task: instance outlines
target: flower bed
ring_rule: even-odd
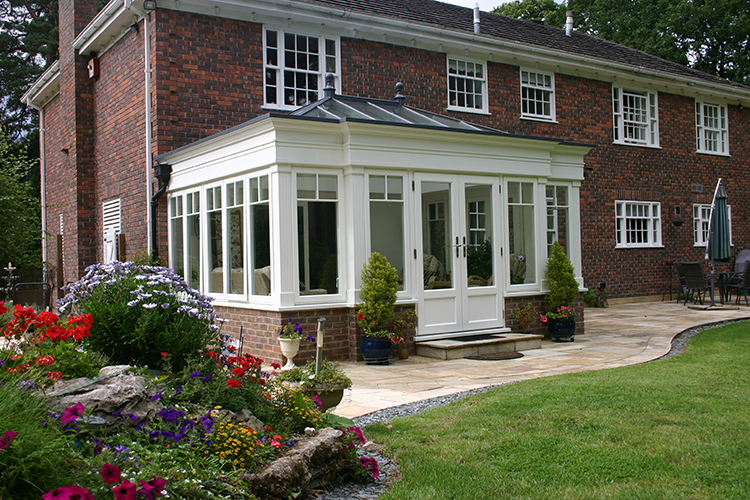
[[[0,301],[0,335],[8,341],[0,348],[0,497],[19,499],[105,499],[155,498],[167,494],[174,498],[220,498],[249,499],[266,496],[261,478],[276,459],[304,461],[331,452],[323,473],[308,474],[310,484],[333,480],[345,469],[359,480],[373,477],[372,464],[360,464],[355,447],[360,431],[320,431],[326,427],[349,427],[351,422],[323,412],[299,391],[289,390],[275,380],[278,364],[264,372],[261,359],[235,351],[214,325],[216,319],[207,301],[198,304],[194,295],[166,270],[120,264],[91,268],[84,284],[78,283],[71,288],[78,297],[65,300],[72,314],[65,318],[15,305],[11,315]],[[82,404],[83,392],[95,392],[113,376],[122,377],[114,386],[122,392],[121,380],[136,380],[150,406],[126,402],[117,410],[106,409],[104,402]],[[150,361],[132,369],[99,371],[115,353],[132,352],[130,345],[119,351],[114,342],[142,343],[138,358]],[[123,339],[116,336],[119,328],[110,324],[121,315],[140,333]],[[165,334],[160,325],[178,321],[188,329],[187,340],[175,331]],[[307,486],[297,473],[294,481],[302,492]],[[315,470],[315,463],[296,466],[295,470]],[[196,338],[208,338],[197,350],[192,347]],[[154,307],[144,307],[143,300],[161,301]],[[302,453],[318,442],[322,450]],[[119,292],[99,289],[102,284]],[[50,409],[53,401],[64,406]],[[155,367],[162,375],[151,376]],[[93,346],[105,346],[105,353]],[[174,345],[180,354],[168,350]]]

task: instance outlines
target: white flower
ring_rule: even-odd
[[[142,304],[142,308],[143,307],[147,309],[154,309],[158,305],[154,303],[144,303],[146,304]]]

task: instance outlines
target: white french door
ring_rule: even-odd
[[[434,174],[416,174],[417,210],[417,227],[421,227],[421,236],[418,240],[418,255],[422,255],[420,269],[423,280],[419,288],[419,336],[458,334],[504,326],[502,292],[498,280],[499,204],[499,179],[490,177]]]

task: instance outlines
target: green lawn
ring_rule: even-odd
[[[392,421],[392,425],[376,424],[367,428],[368,438],[387,446],[387,452],[398,461],[402,479],[381,500],[408,499],[606,499],[750,499],[750,323],[745,322],[705,331],[691,340],[685,353],[668,359],[630,367],[542,378],[505,386],[425,413]]]

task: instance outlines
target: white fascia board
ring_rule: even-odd
[[[136,0],[112,0],[104,7],[84,29],[73,42],[73,48],[83,55],[87,55],[94,51],[99,56],[104,53],[110,48],[126,33],[131,29],[132,25],[144,18],[145,13],[137,6],[141,3]]]
[[[276,163],[276,133],[269,120],[264,120],[254,126],[246,127],[232,133],[219,135],[160,159],[160,163],[167,163],[172,165],[173,172],[170,181],[170,189],[174,190],[238,175],[265,168]]]
[[[626,78],[626,81],[651,86],[656,90],[688,96],[704,95],[728,100],[750,106],[750,89],[742,89],[673,74],[518,42],[500,39],[438,26],[411,22],[322,5],[290,0],[279,2],[266,2],[258,0],[159,0],[159,6],[177,10],[262,23],[283,23],[287,26],[296,26],[298,22],[314,25],[325,31],[342,33],[350,37],[450,53],[463,54],[468,50],[468,57],[523,66],[537,64],[551,71],[603,81]]]
[[[21,101],[30,107],[37,109],[41,109],[59,93],[60,85],[60,72],[59,61],[55,61],[32,85],[27,92],[23,94]]]

